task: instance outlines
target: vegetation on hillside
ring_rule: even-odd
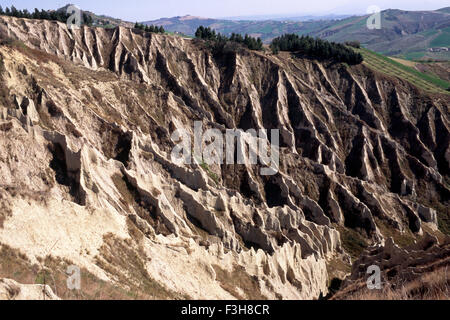
[[[428,74],[423,73],[391,59],[390,58],[367,49],[362,48],[358,50],[363,56],[366,64],[373,69],[383,73],[401,78],[411,83],[420,88],[431,92],[448,93],[447,89],[450,88],[450,84],[449,82]]]
[[[363,63],[363,58],[361,54],[342,44],[331,42],[317,38],[313,38],[309,36],[299,36],[295,34],[286,34],[282,36],[274,39],[271,44],[272,51],[276,54],[280,51],[301,52],[316,57],[327,59],[331,59],[340,62],[344,62],[353,65]]]
[[[11,8],[6,7],[4,10],[0,5],[0,15],[13,16],[11,17],[34,19],[50,20],[55,21],[66,22],[71,15],[62,10],[52,11],[40,10],[36,8],[31,14],[27,9],[21,10],[16,9],[13,5]],[[93,19],[91,15],[84,13],[82,15],[83,19],[83,23],[87,25],[92,25]]]
[[[141,24],[136,22],[135,27],[137,29],[144,30],[142,31],[153,33],[160,33],[164,34],[165,32],[165,30],[163,26],[158,27],[158,26],[151,25],[147,25]]]
[[[392,283],[392,281],[386,283],[383,290],[369,290],[365,281],[358,281],[341,291],[338,291],[336,295],[332,297],[332,300],[368,300],[372,301],[381,300],[429,300],[448,300],[450,296],[450,280],[448,276],[447,268],[443,267],[432,271],[423,273],[413,280],[405,280],[399,283]]]
[[[216,33],[216,31],[208,27],[200,26],[197,30],[195,34],[195,38],[206,40],[214,43],[215,48],[224,48],[226,44],[230,42],[233,43],[237,43],[242,45],[246,47],[251,50],[255,50],[259,51],[263,50],[263,43],[261,39],[252,37],[246,34],[244,37],[240,34],[232,33],[231,37],[228,37],[220,33]]]

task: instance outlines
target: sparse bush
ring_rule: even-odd
[[[279,53],[279,47],[275,46],[273,46],[272,48],[271,46],[272,53],[276,55],[277,54]]]
[[[93,87],[91,87],[91,92],[94,99],[100,102],[104,101],[103,100],[103,96],[99,90]]]

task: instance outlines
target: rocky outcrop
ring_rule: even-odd
[[[13,280],[9,279],[0,279],[0,300],[60,300],[53,292],[49,286],[39,285],[28,285],[20,284]]]
[[[102,279],[116,282],[121,268],[105,248],[106,240],[113,236],[121,241],[135,241],[139,263],[155,280],[171,290],[195,298],[252,298],[249,288],[229,289],[227,276],[251,278],[262,297],[290,299],[313,299],[326,294],[330,261],[337,260],[348,263],[348,241],[338,230],[352,229],[369,244],[381,243],[387,237],[385,225],[389,225],[389,231],[419,237],[424,227],[448,232],[448,190],[449,142],[448,96],[428,96],[405,82],[375,73],[364,66],[351,67],[282,54],[276,56],[242,49],[214,54],[201,42],[118,27],[114,29],[86,28],[70,31],[63,23],[0,17],[0,33],[4,39],[0,53],[3,62],[0,109],[0,186],[5,214],[0,229],[0,242],[19,248],[32,258],[47,254],[46,248],[53,248],[52,254],[73,261]],[[170,136],[177,129],[194,130],[194,121],[201,121],[204,129],[281,129],[280,171],[275,176],[261,176],[262,165],[207,165],[198,160],[186,166],[173,162],[171,156],[175,143]],[[17,235],[17,225],[25,226],[25,233]]]

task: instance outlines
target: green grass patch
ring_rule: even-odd
[[[337,229],[341,236],[342,245],[346,251],[352,258],[354,260],[358,259],[363,252],[367,248],[368,244],[362,235],[355,230],[340,226],[338,226]]]
[[[423,58],[425,56],[426,52],[424,51],[419,51],[415,52],[409,52],[404,54],[403,57],[408,60],[419,60]]]
[[[96,27],[107,29],[113,29],[117,27],[117,25],[109,24],[105,25],[97,25]]]
[[[430,37],[435,35],[438,34],[439,31],[434,29],[430,29],[432,30],[427,30],[419,33],[419,34],[424,36],[425,37]]]
[[[450,214],[438,214],[438,222],[439,230],[443,233],[450,236]]]
[[[445,47],[450,46],[450,27],[448,27],[446,28],[441,30],[441,33],[435,38],[431,41],[430,45],[433,47]]]
[[[216,184],[217,185],[219,185],[220,181],[220,179],[218,175],[212,171],[206,163],[203,162],[199,165],[203,168],[202,169],[206,171],[208,175]]]
[[[444,93],[450,94],[450,92],[446,91],[450,86],[450,82],[438,78],[432,75],[426,74],[416,70],[416,69],[406,66],[383,55],[364,48],[356,50],[363,55],[365,63],[370,67],[376,70],[405,80],[426,91]]]
[[[375,217],[376,224],[382,234],[387,238],[393,238],[394,242],[399,246],[403,248],[407,247],[413,244],[416,238],[415,237],[413,233],[408,229],[406,230],[402,233],[400,231],[389,225],[387,221]]]
[[[438,10],[435,11],[450,13],[450,7],[446,7]]]

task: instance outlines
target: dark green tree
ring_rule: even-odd
[[[41,9],[40,19],[49,20],[50,18],[49,12],[45,10]]]
[[[53,20],[53,21],[57,20],[58,16],[56,12],[57,11],[51,11],[49,14],[49,20]]]
[[[26,18],[31,18],[31,16],[30,12],[26,9],[24,9],[23,12],[23,17]]]
[[[257,42],[257,49],[255,50],[262,50],[263,48],[263,43],[260,37],[259,39],[258,37]]]
[[[205,27],[201,26],[199,27],[198,27],[196,31],[195,36],[197,38],[203,39],[204,29],[204,28]]]
[[[93,19],[91,15],[84,13],[83,14],[83,20],[84,24],[89,26],[93,24]]]
[[[11,6],[11,16],[16,17],[20,16],[19,15],[19,13],[17,9],[13,6]]]
[[[41,17],[40,11],[36,8],[35,9],[32,15],[33,20],[34,19],[40,19]]]
[[[216,40],[217,38],[217,36],[216,31],[208,27],[206,28],[202,26],[200,26],[197,30],[195,34],[197,39],[198,38],[208,40]]]

